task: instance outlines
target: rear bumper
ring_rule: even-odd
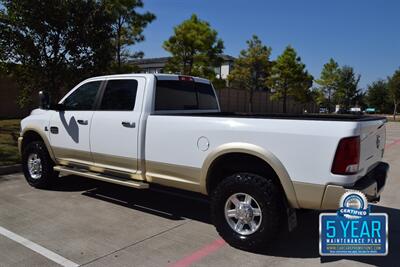
[[[387,163],[381,162],[373,169],[366,175],[360,179],[351,187],[347,187],[335,185],[328,185],[326,186],[321,205],[321,209],[324,210],[338,209],[339,203],[341,197],[345,192],[355,190],[363,192],[367,196],[368,201],[373,202],[379,201],[381,192],[382,192],[386,183],[387,175],[389,169],[389,165]]]

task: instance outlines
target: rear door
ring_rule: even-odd
[[[144,89],[145,85],[145,78],[139,77],[134,78],[108,79],[103,91],[100,102],[93,116],[90,134],[91,150],[95,165],[97,167],[105,169],[123,172],[136,173],[138,164],[138,134]]]
[[[154,112],[148,117],[146,125],[145,151],[146,165],[146,178],[152,182],[183,189],[198,190],[201,166],[210,144],[207,138],[208,133],[214,130],[203,126],[208,119],[199,117],[183,116],[177,116],[175,114],[219,112],[218,102],[212,86],[208,81],[189,77],[168,76],[165,80],[158,77],[156,85],[154,107]]]
[[[50,142],[56,158],[63,164],[76,163],[87,165],[93,164],[93,160],[91,156],[90,150],[89,135],[95,103],[98,96],[100,86],[102,81],[98,80],[83,83],[79,85],[63,98],[61,102],[66,110],[54,112],[50,120]]]

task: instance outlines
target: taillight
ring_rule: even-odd
[[[331,172],[335,174],[348,175],[357,173],[359,168],[360,152],[360,140],[359,135],[355,137],[349,137],[341,139],[338,145],[332,167]]]

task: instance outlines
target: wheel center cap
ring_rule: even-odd
[[[247,204],[241,204],[237,209],[237,218],[240,220],[247,222],[251,221],[251,220],[253,217],[253,210],[251,206]]]

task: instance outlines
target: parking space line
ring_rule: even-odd
[[[218,239],[217,239],[213,242],[205,246],[191,254],[179,260],[170,266],[173,267],[187,267],[191,265],[196,262],[200,261],[201,259],[218,250],[223,246],[226,244],[224,240],[220,238]]]
[[[79,265],[43,247],[8,230],[0,226],[0,234],[30,249],[52,261],[61,265],[65,267],[74,267],[79,266]]]
[[[400,144],[400,139],[398,139],[394,140],[394,141],[390,143],[385,145],[385,148],[388,149],[394,146],[395,145]]]

